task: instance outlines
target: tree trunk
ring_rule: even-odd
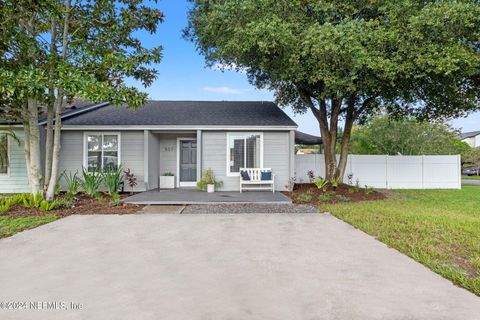
[[[38,125],[38,108],[37,101],[32,98],[28,98],[28,131],[25,132],[26,136],[26,141],[27,139],[29,143],[28,152],[28,156],[29,160],[26,165],[29,166],[28,172],[31,191],[34,194],[39,193],[43,194],[42,181],[41,161],[40,154],[40,133]]]
[[[48,182],[50,180],[52,163],[53,149],[53,123],[54,113],[53,102],[48,104],[47,109],[47,122],[46,129],[45,152],[45,182]]]
[[[63,89],[59,89],[58,95],[56,103],[55,120],[54,134],[53,145],[53,149],[51,165],[51,174],[47,189],[46,196],[46,201],[51,201],[55,196],[55,190],[58,178],[61,143],[61,129],[62,125],[61,120],[61,114],[64,95]]]
[[[61,120],[62,107],[65,93],[64,88],[58,88],[57,96],[56,100],[55,121],[54,135],[52,159],[51,174],[48,184],[46,196],[46,201],[51,201],[55,196],[55,190],[57,182],[58,177],[60,153],[61,145],[61,129],[62,125]],[[62,60],[65,60],[67,55],[68,38],[69,30],[70,16],[71,4],[71,0],[67,0],[65,7],[65,15],[63,23],[62,46]]]
[[[344,173],[345,175],[346,165],[348,160],[348,156],[349,146],[353,124],[353,116],[349,113],[353,113],[353,109],[351,112],[347,110],[347,115],[345,121],[344,131],[342,140],[341,145],[340,157],[337,168],[336,167],[335,177],[341,181],[343,181]]]

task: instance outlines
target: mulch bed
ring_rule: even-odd
[[[330,203],[353,202],[380,200],[388,198],[386,194],[375,190],[367,190],[363,188],[359,188],[345,184],[341,184],[336,188],[329,186],[323,191],[322,189],[318,189],[315,184],[296,184],[292,192],[282,192],[292,199],[293,203],[300,204],[308,204],[317,205],[320,203]],[[308,202],[302,201],[297,197],[304,194],[311,194],[311,201]],[[324,198],[328,198],[330,200],[324,200],[326,199],[319,200],[319,195],[324,195]]]
[[[83,194],[77,194],[74,206],[71,208],[64,208],[48,211],[44,211],[34,208],[27,209],[22,205],[13,205],[6,213],[0,214],[0,217],[15,217],[38,216],[55,215],[59,217],[65,217],[71,215],[82,215],[105,214],[132,214],[138,212],[145,206],[122,203],[122,205],[114,207],[109,207],[109,203],[113,199],[105,193],[103,196],[104,198],[101,202],[94,198],[91,198]],[[121,194],[122,199],[131,195],[129,194]]]

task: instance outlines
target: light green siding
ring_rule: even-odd
[[[5,175],[0,175],[0,193],[22,193],[30,191],[29,187],[24,150],[24,144],[23,146],[24,136],[23,129],[19,128],[15,128],[14,131],[15,135],[21,140],[21,146],[13,139],[9,137],[9,173]],[[7,129],[5,128],[0,128],[0,131]]]

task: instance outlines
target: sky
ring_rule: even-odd
[[[267,90],[259,90],[250,85],[245,74],[233,71],[221,71],[217,69],[206,68],[204,58],[196,50],[193,44],[182,38],[182,31],[187,24],[187,13],[189,5],[186,0],[160,0],[157,5],[165,16],[165,20],[159,27],[156,34],[152,35],[144,33],[138,35],[145,47],[153,47],[161,44],[164,48],[162,62],[155,66],[159,72],[158,79],[149,88],[144,88],[138,83],[130,82],[149,94],[149,99],[160,100],[243,100],[250,101],[254,100],[273,101],[273,93]],[[299,130],[310,134],[319,135],[318,123],[310,112],[303,115],[294,115],[292,111],[287,108],[283,110],[299,125]],[[460,129],[464,132],[480,130],[480,111],[465,118],[457,119],[450,122],[455,128]]]

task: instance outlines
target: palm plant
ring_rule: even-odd
[[[115,168],[109,168],[103,171],[102,174],[103,179],[106,186],[108,190],[108,194],[111,196],[117,195],[121,187],[123,180],[123,173],[122,168],[123,167],[119,166]]]
[[[79,191],[81,186],[81,182],[78,177],[78,169],[73,175],[71,171],[68,174],[64,171],[62,174],[62,176],[65,181],[67,189],[67,193],[66,193],[69,198],[73,198],[74,196],[78,194]]]
[[[90,172],[84,168],[83,171],[83,181],[80,182],[82,188],[85,193],[86,194],[91,197],[96,197],[97,195],[103,179],[102,175],[95,171],[91,172]]]

